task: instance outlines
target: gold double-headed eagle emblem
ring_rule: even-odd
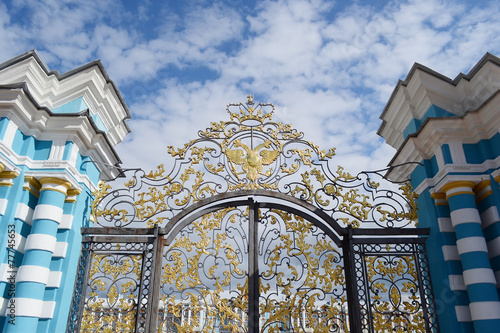
[[[234,173],[239,178],[234,164],[241,165],[244,172],[249,180],[254,181],[258,179],[260,175],[269,176],[272,170],[268,170],[266,173],[262,173],[263,166],[272,164],[278,157],[280,152],[280,149],[268,150],[262,148],[271,148],[272,143],[270,140],[266,140],[261,144],[252,149],[243,143],[239,139],[234,141],[234,147],[240,147],[244,149],[226,149],[226,155],[230,162]]]

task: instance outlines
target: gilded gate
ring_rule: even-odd
[[[352,176],[341,167],[331,169],[335,149],[324,150],[304,139],[304,134],[288,125],[271,121],[274,108],[271,104],[255,104],[251,95],[247,102],[228,106],[229,120],[214,123],[180,149],[167,148],[177,162],[167,175],[163,164],[149,174],[136,169],[123,188],[113,189],[107,184],[101,184],[92,208],[96,227],[83,229],[82,249],[67,332],[389,332],[439,332],[424,244],[428,229],[418,228],[415,197],[408,184],[380,186],[383,171],[365,172]]]

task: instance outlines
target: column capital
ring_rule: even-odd
[[[491,181],[492,180],[488,179],[480,182],[475,186],[473,190],[476,196],[476,202],[480,202],[493,193],[491,186]]]
[[[81,193],[81,190],[77,189],[69,189],[67,192],[67,196],[65,202],[68,203],[76,203],[77,201],[76,197]]]
[[[6,186],[11,187],[13,183],[13,179],[19,176],[19,173],[14,171],[4,171],[0,172],[0,186]]]
[[[444,185],[441,190],[445,193],[446,193],[446,199],[447,199],[452,196],[462,194],[470,194],[474,195],[474,193],[473,189],[476,185],[475,181],[461,180],[460,181],[456,181],[450,182]]]
[[[435,206],[442,205],[448,205],[448,203],[446,200],[446,194],[442,192],[436,192],[431,194],[431,198],[433,198],[435,202]]]
[[[60,178],[54,177],[43,177],[39,179],[39,181],[42,186],[40,190],[40,191],[49,190],[50,190],[62,193],[67,196],[68,190],[72,187],[71,183],[66,180]]]
[[[26,176],[25,175],[24,180],[23,190],[25,190],[33,194],[34,196],[39,197],[39,192],[42,186],[38,180],[35,177],[31,176]]]

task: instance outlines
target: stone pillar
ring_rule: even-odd
[[[480,216],[476,206],[474,188],[476,184],[471,181],[454,181],[443,186],[442,191],[446,193],[446,198],[449,203],[451,222],[456,234],[457,242],[457,249],[463,266],[463,279],[470,301],[469,306],[471,318],[476,332],[495,332],[500,326],[500,303],[496,288],[496,280],[489,261],[486,241],[482,232]]]
[[[41,187],[39,199],[34,211],[31,231],[26,240],[24,257],[17,273],[15,297],[13,299],[15,306],[15,326],[6,322],[3,331],[7,333],[20,332],[18,333],[36,332],[40,318],[52,318],[56,302],[44,301],[45,290],[50,277],[50,266],[53,254],[56,249],[56,237],[58,228],[63,216],[63,207],[67,192],[72,184],[62,179],[50,177],[40,178]]]

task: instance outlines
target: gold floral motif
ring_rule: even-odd
[[[94,253],[92,257],[92,264],[89,273],[89,280],[90,282],[87,302],[83,314],[81,324],[81,332],[135,332],[135,320],[138,294],[137,293],[138,288],[137,284],[140,280],[142,255],[131,255],[115,254],[111,255]]]
[[[275,299],[271,298],[260,304],[261,316],[267,318],[263,326],[266,332],[281,332],[283,328],[293,331],[300,330],[310,330],[316,332],[330,332],[339,327],[347,332],[346,311],[346,298],[344,290],[345,281],[343,268],[339,261],[340,254],[329,240],[323,239],[311,243],[313,224],[298,216],[277,210],[270,210],[286,225],[286,231],[280,235],[280,242],[274,246],[266,265],[267,269],[262,272],[261,293],[266,294],[270,297],[271,284],[262,281],[275,281],[278,288],[278,292],[284,299]],[[283,258],[296,258],[304,263],[298,266],[288,265],[286,274],[278,268],[283,262]],[[279,223],[277,218],[271,215],[269,223],[274,224]],[[335,291],[341,293],[325,299],[325,295],[331,295]]]
[[[161,301],[164,306],[159,332],[170,332],[173,327],[179,332],[211,332],[217,319],[221,327],[230,332],[241,332],[242,327],[246,325],[244,320],[248,305],[247,296],[248,290],[247,283],[237,285],[238,297],[227,298],[227,292],[233,276],[243,280],[247,272],[240,268],[241,264],[236,251],[228,241],[221,222],[226,218],[230,226],[237,223],[235,208],[228,208],[204,215],[201,219],[192,223],[192,234],[179,235],[168,249],[168,261],[163,267],[161,282],[162,288],[170,294],[161,295]],[[222,270],[218,263],[222,259],[230,270]],[[177,301],[176,295],[186,295]],[[201,319],[205,323],[204,327],[199,327]],[[209,262],[213,259],[212,264],[206,266],[202,264]]]
[[[400,332],[425,332],[425,325],[421,305],[423,300],[419,298],[418,274],[415,269],[415,257],[412,255],[403,255],[399,256],[389,255],[381,256],[366,256],[365,260],[367,264],[367,276],[371,291],[373,324],[376,332],[385,332],[389,331]]]

